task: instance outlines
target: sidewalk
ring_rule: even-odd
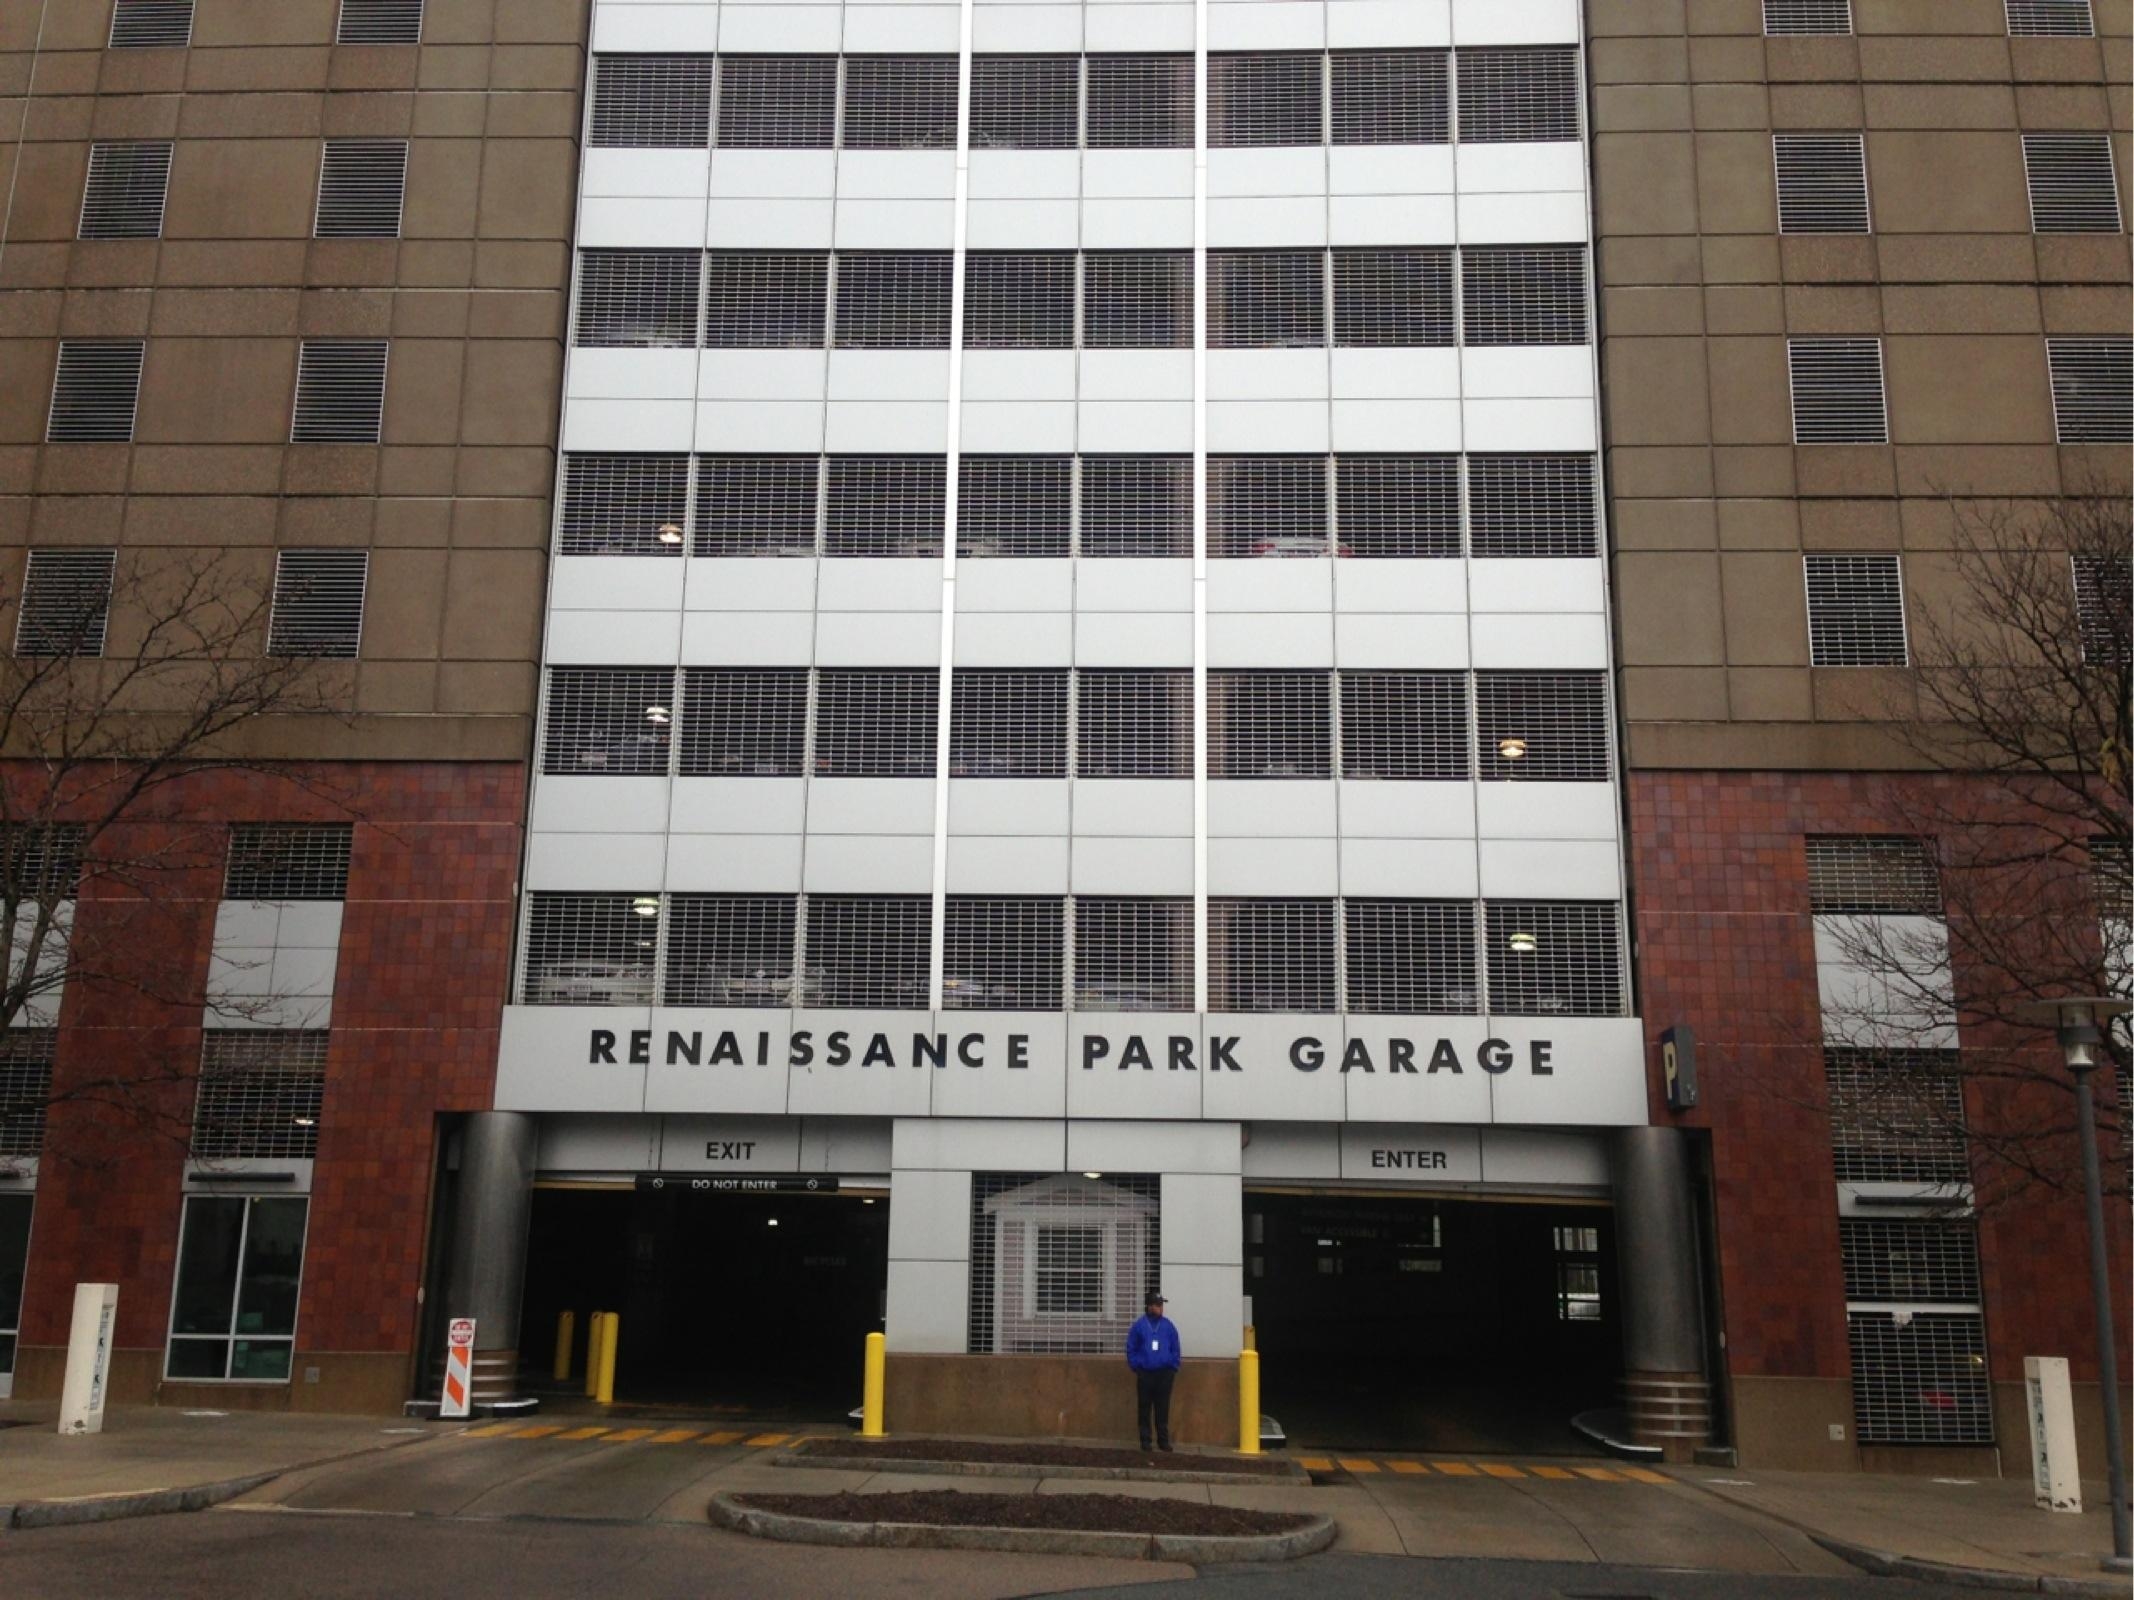
[[[298,1467],[418,1442],[424,1435],[449,1429],[410,1430],[390,1418],[195,1411],[150,1406],[107,1409],[102,1434],[66,1438],[55,1433],[56,1402],[0,1402],[0,1528],[196,1509]]]

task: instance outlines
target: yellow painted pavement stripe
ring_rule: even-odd
[[[1401,1460],[1396,1460],[1386,1463],[1392,1471],[1399,1474],[1425,1474],[1430,1470],[1426,1465],[1420,1462]]]
[[[1544,1479],[1558,1481],[1572,1480],[1575,1475],[1565,1468],[1553,1466],[1536,1466],[1528,1469],[1536,1476]]]
[[[520,1425],[510,1422],[492,1424],[467,1431],[467,1437],[484,1438],[508,1435],[514,1433]]]
[[[1622,1475],[1637,1482],[1665,1484],[1671,1481],[1665,1475],[1646,1468],[1632,1466],[1620,1469]]]
[[[601,1436],[609,1431],[605,1426],[585,1426],[558,1434],[559,1442],[570,1442],[587,1440]]]
[[[607,1437],[610,1443],[632,1442],[650,1437],[657,1430],[647,1427],[635,1427],[614,1432]]]
[[[1479,1476],[1478,1469],[1472,1465],[1462,1462],[1438,1462],[1433,1464],[1437,1472],[1446,1475],[1466,1477]]]
[[[512,1436],[520,1439],[541,1438],[560,1433],[562,1429],[562,1424],[541,1424],[518,1429]]]
[[[783,1443],[789,1436],[784,1433],[762,1433],[749,1438],[744,1442],[751,1447],[768,1447]]]
[[[707,1445],[730,1445],[740,1440],[742,1436],[739,1432],[726,1431],[706,1433],[698,1442]]]
[[[1357,1458],[1339,1458],[1339,1464],[1341,1468],[1352,1473],[1375,1473],[1380,1471],[1378,1464],[1372,1460]]]
[[[657,1433],[649,1441],[656,1444],[663,1444],[684,1442],[697,1437],[697,1429],[676,1428]]]
[[[1479,1468],[1483,1473],[1495,1478],[1506,1479],[1518,1479],[1526,1476],[1520,1469],[1506,1464],[1482,1463]]]
[[[1318,1471],[1325,1472],[1333,1470],[1333,1463],[1329,1458],[1317,1457],[1305,1457],[1300,1459],[1300,1464],[1308,1471]]]
[[[1582,1466],[1574,1469],[1580,1476],[1591,1479],[1614,1482],[1623,1481],[1617,1473],[1607,1468]]]

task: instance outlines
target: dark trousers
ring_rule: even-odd
[[[1171,1448],[1170,1405],[1172,1391],[1177,1375],[1177,1368],[1137,1371],[1137,1422],[1141,1448],[1147,1450],[1151,1447],[1152,1430],[1155,1443],[1166,1449]]]

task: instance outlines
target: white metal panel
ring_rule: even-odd
[[[650,1116],[606,1116],[558,1115],[543,1117],[537,1125],[537,1169],[546,1172],[638,1172],[652,1170],[657,1163],[660,1140],[660,1120]]]
[[[1133,402],[1118,400],[1085,400],[1077,407],[1077,426],[1080,448],[1085,452],[1183,452],[1193,447],[1193,403],[1186,401]]]
[[[854,557],[827,558],[820,563],[817,604],[826,611],[939,611],[944,563],[937,557]]]
[[[576,240],[578,248],[691,249],[698,247],[705,237],[706,205],[704,198],[616,197],[587,197],[580,204]]]
[[[694,436],[695,413],[687,400],[655,400],[572,398],[565,405],[561,444],[564,451],[687,451]]]
[[[1515,840],[1483,839],[1479,846],[1481,893],[1486,898],[1608,900],[1621,897],[1620,857],[1614,840],[1548,840],[1527,838]]]
[[[720,1113],[737,1119],[767,1145],[775,1144],[786,1165],[758,1169],[793,1172],[797,1158],[797,1125],[782,1117],[765,1129],[764,1120],[786,1111],[791,1012],[654,1008],[645,1093],[646,1109],[659,1112]],[[666,1170],[714,1171],[732,1163],[708,1159],[704,1141],[710,1132],[702,1122],[677,1119],[664,1131],[661,1166]],[[698,1142],[692,1151],[685,1143],[693,1131]]]
[[[569,1007],[509,1005],[503,1011],[494,1105],[498,1110],[642,1112],[646,1067],[629,1062],[626,1035],[631,1028],[650,1030],[650,1007]],[[588,1062],[588,1040],[596,1029],[618,1034],[614,1063],[596,1065]]]
[[[941,642],[939,620],[936,612],[852,613],[823,613],[818,618],[816,660],[824,666],[921,666],[938,664]]]
[[[1470,626],[1475,667],[1479,669],[1512,668],[1578,668],[1599,669],[1607,667],[1607,634],[1605,617],[1594,614],[1498,614],[1476,614]]]
[[[1332,839],[1214,838],[1208,844],[1208,886],[1211,894],[1247,896],[1331,896],[1338,891],[1337,843]]]
[[[1072,199],[1000,199],[971,201],[967,207],[966,240],[969,249],[1073,249],[1079,239],[1079,206]]]
[[[1333,349],[1330,354],[1331,390],[1340,399],[1457,399],[1461,392],[1461,353],[1451,348],[1394,349],[1390,348]]]
[[[857,401],[902,400],[946,400],[949,386],[949,354],[944,351],[916,350],[839,350],[830,353],[828,391],[832,400]]]
[[[969,1170],[935,1170],[893,1166],[888,1251],[894,1260],[965,1261],[969,1253],[971,1186]],[[919,1024],[927,1021],[920,1013]]]
[[[959,561],[957,572],[959,617],[965,612],[1037,612],[1069,609],[1074,601],[1074,564],[1065,558],[1014,558]]]
[[[709,149],[617,149],[595,148],[584,151],[581,175],[582,192],[586,197],[607,196],[665,197],[695,200],[700,206],[708,189]]]
[[[955,153],[951,150],[903,150],[847,149],[841,152],[837,168],[837,193],[840,199],[893,200],[953,200],[955,181]],[[908,43],[899,48],[913,49]]]
[[[1598,1135],[1511,1128],[1491,1128],[1482,1134],[1483,1181],[1493,1184],[1545,1184],[1605,1189],[1611,1181],[1606,1141]]]
[[[1319,246],[1327,242],[1327,214],[1323,188],[1317,193],[1210,198],[1207,209],[1209,246],[1218,248],[1289,247]]]
[[[1462,402],[1462,429],[1467,450],[1477,452],[1502,451],[1589,451],[1595,449],[1597,427],[1593,402],[1583,399],[1469,400]]]
[[[1337,560],[1334,564],[1334,604],[1337,612],[1365,613],[1391,612],[1455,613],[1466,611],[1467,564],[1457,559],[1376,558]]]
[[[1334,146],[1326,152],[1329,191],[1336,195],[1374,197],[1430,195],[1449,196],[1454,192],[1454,160],[1450,143],[1414,145],[1379,144]],[[1406,242],[1430,242],[1418,239]]]
[[[1582,191],[1584,186],[1584,152],[1582,143],[1573,139],[1465,144],[1458,146],[1454,160],[1460,194],[1491,192],[1541,193]]]
[[[972,203],[984,200],[1074,199],[1079,195],[1080,156],[1072,150],[1014,150],[976,149],[969,153],[969,181]]]
[[[1461,352],[1461,384],[1468,399],[1582,398],[1590,401],[1594,386],[1594,360],[1591,346],[1584,345],[1472,348]]]
[[[1339,802],[1340,827],[1345,847],[1353,840],[1371,838],[1472,839],[1476,832],[1475,793],[1471,783],[1453,781],[1347,780],[1340,785]]]
[[[1207,660],[1212,667],[1329,667],[1333,661],[1332,619],[1329,613],[1272,614],[1263,612],[1211,615],[1207,621]]]
[[[891,1258],[887,1270],[885,1332],[897,1350],[913,1353],[965,1353],[968,1343],[969,1268],[965,1262],[920,1261]],[[898,1215],[897,1189],[893,1184],[891,1211],[892,1220]],[[962,1225],[967,1237],[970,1225],[967,1214]]]
[[[1236,1266],[1242,1262],[1241,1183],[1237,1173],[1217,1174],[1182,1173],[1159,1167],[1163,1174],[1161,1194],[1161,1259],[1166,1279],[1172,1279],[1179,1268],[1209,1265]]]
[[[546,833],[615,832],[661,832],[668,824],[668,779],[660,776],[592,777],[542,774],[535,783],[528,825],[532,831]]]
[[[655,831],[633,833],[579,831],[564,833],[533,832],[529,835],[526,874],[528,890],[614,892],[617,888],[647,890],[660,886],[665,876],[666,835]]]
[[[1330,435],[1328,409],[1324,401],[1271,401],[1211,400],[1207,406],[1207,442],[1209,450],[1247,452],[1314,452],[1329,449]]]
[[[1201,1112],[1200,1019],[1192,1013],[1078,1013],[1070,1017],[1066,1078],[1068,1114],[1073,1119],[1196,1119]],[[1067,1123],[1067,1170],[1114,1172],[1187,1169],[1217,1163],[1222,1156],[1204,1140],[1179,1137],[1176,1123],[1078,1120]],[[1235,1124],[1189,1124],[1213,1132],[1218,1147],[1225,1135],[1234,1153],[1238,1136]],[[1170,1067],[1170,1039],[1181,1039],[1195,1069]],[[1140,1164],[1158,1154],[1177,1165],[1168,1169]],[[1084,1042],[1092,1035],[1106,1047],[1101,1055],[1089,1049]],[[1129,1058],[1129,1036],[1142,1040],[1142,1050]],[[1152,1142],[1137,1137],[1142,1129],[1152,1130]]]
[[[820,401],[826,394],[828,363],[823,351],[802,349],[706,349],[701,355],[696,381],[696,394],[705,399],[737,398],[753,401]]]
[[[708,557],[687,559],[684,604],[690,610],[810,611],[813,607],[817,578],[817,561],[809,556],[772,559],[741,557]]]
[[[1486,838],[1612,840],[1617,836],[1619,802],[1614,784],[1605,783],[1537,782],[1484,782],[1476,786],[1477,831]]]
[[[1192,608],[1192,563],[1185,559],[1124,559],[1080,560],[1076,570],[1076,606],[1086,612],[1135,612],[1139,611],[1190,612]],[[1170,664],[1185,665],[1191,661],[1190,646],[1184,654]]]
[[[670,827],[677,833],[798,834],[804,830],[806,815],[806,780],[796,777],[682,777],[672,780]]]
[[[1085,399],[1151,400],[1156,399],[1190,400],[1192,396],[1193,354],[1190,350],[1103,350],[1082,351],[1077,368],[1080,395]]]
[[[784,1116],[742,1117],[677,1114],[660,1117],[657,1127],[659,1168],[664,1171],[723,1173],[793,1173],[801,1170],[801,1120]],[[722,1028],[733,1035],[752,1065],[756,1044],[772,1046],[763,1052],[784,1069],[787,1013],[775,1012],[672,1010],[656,1014],[655,1028],[679,1027],[707,1033]],[[648,1094],[656,1102],[660,1094],[656,1080]],[[678,1072],[698,1072],[702,1070],[680,1066]]]
[[[811,893],[877,893],[920,894],[932,890],[933,841],[930,828],[924,836],[809,835],[803,886]]]
[[[686,665],[805,666],[814,656],[815,617],[807,611],[692,611],[682,619],[681,658]]]
[[[1340,1044],[1344,1061],[1352,1044],[1359,1042],[1374,1070],[1364,1073],[1359,1056],[1357,1066],[1342,1076],[1346,1117],[1362,1123],[1467,1125],[1489,1122],[1492,1103],[1489,1076],[1477,1065],[1479,1048],[1489,1029],[1480,1019],[1464,1017],[1390,1017],[1350,1016]],[[1412,1047],[1412,1072],[1398,1070],[1394,1055],[1396,1039]]]
[[[1075,614],[1075,662],[1086,667],[1182,667],[1190,665],[1192,654],[1192,618],[1190,612],[1093,612],[1084,610]],[[1080,572],[1089,573],[1091,563],[1083,563]]]
[[[1327,43],[1334,49],[1379,48],[1402,46],[1443,47],[1451,42],[1451,0],[1327,0]]]
[[[1193,830],[1192,786],[1185,779],[1081,779],[1073,786],[1072,828],[1078,836],[1108,835],[1191,837]]]
[[[714,5],[632,4],[605,0],[593,10],[592,49],[605,53],[711,52],[717,45],[718,6]]]
[[[1343,837],[1340,861],[1340,889],[1345,895],[1466,899],[1477,895],[1479,879],[1475,846],[1467,839],[1412,839]]]
[[[893,1169],[900,1175],[908,1171],[942,1171],[968,1173],[978,1170],[1018,1170],[1055,1172],[1064,1170],[1065,1130],[1059,1121],[971,1120],[963,1121],[900,1121],[892,1131]],[[922,1243],[912,1246],[918,1252],[942,1247],[952,1259],[963,1259],[967,1253],[969,1202],[967,1185],[962,1209],[964,1245]],[[930,1225],[922,1237],[930,1242],[935,1237]]]
[[[847,52],[956,52],[960,39],[960,13],[955,6],[936,6],[856,3],[846,7],[844,47]]]
[[[1574,0],[1451,0],[1453,40],[1460,46],[1577,43],[1580,39],[1579,13]]]
[[[1064,895],[1068,886],[1069,841],[1062,833],[1050,836],[1001,837],[978,835],[952,835],[947,848],[947,890],[955,894]]]
[[[1071,350],[967,350],[962,357],[963,395],[968,429],[971,401],[1026,401],[1040,399],[1073,399],[1076,392],[1076,353]]]
[[[1208,6],[1208,45],[1211,50],[1314,50],[1325,45],[1324,5],[1318,0],[1213,0]]]
[[[1203,1083],[1203,1112],[1210,1119],[1253,1120],[1340,1121],[1344,1115],[1343,1079],[1337,1070],[1324,1065],[1309,1072],[1291,1065],[1290,1053],[1297,1039],[1310,1037],[1335,1042],[1337,1058],[1342,1020],[1336,1015],[1271,1016],[1211,1013],[1204,1018],[1207,1035],[1235,1039],[1231,1054],[1239,1070],[1206,1070]]]
[[[839,1117],[802,1122],[799,1171],[836,1173],[885,1174],[891,1170],[891,1125],[887,1120]]]
[[[550,615],[545,660],[552,664],[633,665],[666,665],[678,661],[680,653],[681,617],[642,612],[558,610]]]
[[[1147,1117],[1130,1122],[1070,1123],[1067,1127],[1067,1169],[1162,1173],[1166,1177],[1201,1176],[1234,1181],[1244,1164],[1241,1131],[1236,1124],[1190,1120],[1167,1122]],[[1146,1036],[1157,1065],[1153,1075],[1166,1075],[1167,1052],[1158,1039],[1169,1034],[1193,1035],[1199,1020],[1191,1015],[1134,1014],[1107,1019]],[[1204,1209],[1223,1213],[1233,1240],[1240,1232],[1235,1225],[1236,1201],[1220,1206],[1211,1204]],[[1191,1254],[1171,1255],[1167,1240],[1164,1259],[1191,1262],[1202,1258]],[[1171,1227],[1168,1191],[1164,1215],[1166,1232]],[[1090,1069],[1092,1077],[1111,1069],[1108,1063]],[[1230,1258],[1216,1254],[1205,1259],[1220,1262]],[[1079,1069],[1080,1055],[1069,1056],[1074,1067]],[[1195,1060],[1202,1051],[1195,1040]]]
[[[1340,1130],[1338,1125],[1263,1121],[1251,1125],[1249,1142],[1242,1149],[1242,1173],[1247,1182],[1256,1179],[1332,1179],[1340,1177]]]
[[[972,37],[974,53],[1076,53],[1082,44],[1082,13],[1080,5],[1038,4],[987,4],[975,6]]]
[[[1093,149],[1084,153],[1082,163],[1082,192],[1085,198],[1190,198],[1193,191],[1193,151],[1185,149],[1137,150],[1115,149]]]
[[[1162,1290],[1171,1302],[1166,1309],[1178,1328],[1182,1355],[1196,1359],[1235,1359],[1241,1342],[1245,1305],[1240,1267],[1232,1265],[1164,1265]],[[1236,5],[1231,10],[1273,9],[1265,0],[1258,4]]]
[[[1100,837],[1081,831],[1073,837],[1069,884],[1073,893],[1087,895],[1191,895],[1194,881],[1194,844],[1189,832],[1185,837]]]
[[[832,53],[838,50],[842,30],[840,9],[834,6],[769,3],[729,4],[720,7],[719,48],[727,53]]]
[[[1325,556],[1294,558],[1246,558],[1209,560],[1207,571],[1208,608],[1212,612],[1323,612],[1331,609],[1334,559]]]
[[[778,893],[798,892],[802,886],[802,840],[798,833],[751,835],[740,833],[695,834],[678,831],[667,836],[666,886],[674,890]]]
[[[1331,406],[1331,443],[1335,449],[1348,452],[1389,451],[1450,452],[1460,450],[1465,432],[1462,402],[1451,400],[1368,400],[1336,399]]]
[[[838,834],[905,834],[933,836],[934,780],[918,778],[852,778],[818,777],[808,782],[807,827],[811,835]]]
[[[810,199],[777,199],[714,196],[706,206],[706,243],[714,247],[739,248],[830,249],[834,238],[835,203],[826,197]]]
[[[1133,249],[1188,248],[1193,242],[1193,201],[1179,198],[1120,198],[1090,197],[1081,202],[1081,243],[1088,249]]]
[[[1555,244],[1584,237],[1587,226],[1587,197],[1582,189],[1541,191],[1461,193],[1456,203],[1459,240],[1468,244]]]
[[[966,401],[962,407],[961,448],[969,451],[1014,454],[1071,452],[1075,443],[1076,406],[1070,400],[1029,403]]]
[[[1479,559],[1469,564],[1472,607],[1476,612],[1599,612],[1606,608],[1602,561],[1590,558],[1529,558],[1525,559]]]
[[[937,1031],[951,1037],[953,1053],[949,1065],[928,1069],[933,1079],[931,1113],[935,1118],[1002,1117],[1033,1119],[1064,1117],[1066,1107],[1065,1013],[960,1012],[946,1009],[936,1014]],[[983,1064],[975,1068],[967,1064],[966,1054]]]
[[[1074,618],[1062,610],[1048,612],[959,614],[955,625],[954,663],[961,667],[1063,667],[1072,663]]]
[[[1069,829],[1070,785],[1067,779],[951,779],[949,786],[949,830],[952,835],[1064,836]]]
[[[1340,1129],[1340,1169],[1343,1179],[1381,1183],[1476,1183],[1482,1178],[1481,1129],[1474,1127],[1442,1127],[1351,1122]],[[1373,1052],[1374,1063],[1387,1061],[1387,1054]]]
[[[948,408],[945,402],[895,401],[831,401],[825,431],[828,449],[840,453],[931,453],[945,450],[948,431]]]
[[[1220,148],[1207,151],[1209,195],[1214,198],[1269,196],[1323,197],[1327,191],[1327,155],[1319,146],[1260,146],[1247,148]],[[1270,10],[1280,8],[1286,0],[1252,0],[1250,10]]]
[[[801,149],[721,149],[711,167],[710,192],[714,198],[780,199],[829,198],[835,194],[836,151]]]
[[[1508,1044],[1513,1065],[1490,1079],[1492,1118],[1496,1123],[1583,1126],[1639,1126],[1649,1121],[1643,1029],[1637,1018],[1496,1018],[1490,1019],[1493,1034]],[[1535,1071],[1537,1046],[1545,1053],[1547,1072]],[[1485,1155],[1485,1176],[1491,1171]]]
[[[552,560],[551,605],[558,611],[676,611],[681,604],[685,562],[675,559],[619,559],[603,557],[561,556]]]
[[[1084,48],[1090,52],[1179,51],[1193,50],[1195,41],[1195,7],[1190,4],[1164,3],[1160,0],[1138,0],[1134,3],[1090,3],[1084,8]]]

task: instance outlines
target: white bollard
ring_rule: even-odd
[[[76,1287],[57,1429],[61,1435],[81,1435],[101,1432],[115,1325],[118,1285],[107,1283],[79,1283]]]
[[[2031,1435],[2035,1505],[2040,1509],[2080,1514],[2082,1503],[2068,1360],[2060,1357],[2026,1357],[2024,1364],[2026,1399]]]

